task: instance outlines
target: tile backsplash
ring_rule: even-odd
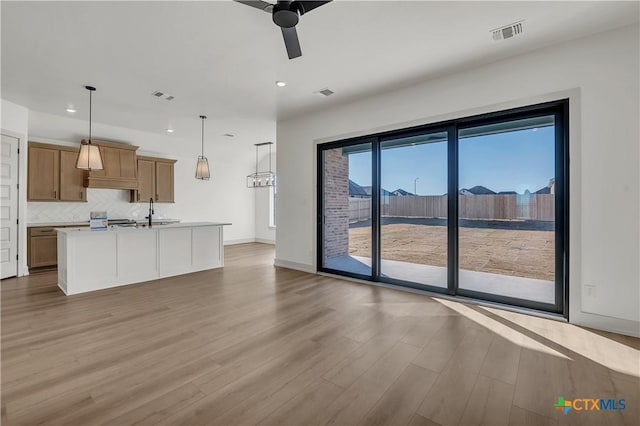
[[[148,212],[148,205],[144,203],[129,203],[129,190],[106,189],[87,188],[87,203],[63,202],[28,202],[27,209],[27,223],[64,222],[89,221],[90,211],[107,211],[108,218],[144,219]],[[163,205],[155,205],[156,219],[170,218],[165,214],[172,207]]]

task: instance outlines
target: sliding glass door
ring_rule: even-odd
[[[392,281],[401,281],[436,287],[447,288],[448,278],[447,192],[448,188],[448,133],[444,131],[381,140],[380,225],[380,275]]]
[[[323,184],[322,197],[322,266],[328,270],[347,272],[355,276],[372,277],[372,214],[372,143],[361,143],[326,149],[322,151],[322,180]]]
[[[556,257],[555,236],[555,115],[547,115],[518,120],[497,122],[458,130],[459,176],[458,214],[459,288],[473,292],[555,305],[555,261]]]
[[[566,191],[568,168],[568,101],[549,103],[368,136],[363,138],[318,145],[318,270],[352,277],[559,313],[566,313],[568,248],[568,196]]]

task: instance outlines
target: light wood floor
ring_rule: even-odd
[[[274,250],[268,245],[246,244],[226,248],[226,268],[66,298],[56,287],[56,274],[49,273],[2,281],[2,424],[147,425],[264,425],[381,424],[404,425],[551,425],[556,424],[597,425],[638,424],[640,340],[586,329],[560,322],[272,267]],[[559,396],[566,398],[626,398],[625,411],[559,412],[553,406]]]

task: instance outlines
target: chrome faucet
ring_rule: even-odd
[[[148,220],[148,225],[150,229],[152,226],[152,217],[154,213],[154,203],[153,198],[150,198],[149,203],[149,213],[147,217],[146,217]]]

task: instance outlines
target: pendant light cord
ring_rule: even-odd
[[[269,146],[269,172],[272,173],[271,162],[272,153],[271,150],[271,143]]]
[[[258,172],[258,148],[259,148],[257,144],[256,147],[256,167],[255,172],[257,178]]]
[[[89,90],[90,96],[90,101],[89,120],[90,127],[89,132],[89,140],[88,144],[90,145],[91,144],[92,136],[92,92],[93,91]]]
[[[205,120],[204,117],[200,117],[202,118],[202,124],[201,141],[201,156],[204,157],[204,120]]]

